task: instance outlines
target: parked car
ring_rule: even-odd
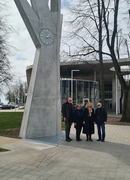
[[[18,108],[18,105],[14,102],[9,102],[8,105],[15,106],[13,107]]]
[[[2,102],[0,105],[0,110],[2,106]]]
[[[2,109],[14,109],[15,107],[15,106],[8,104],[4,104],[6,105],[2,105],[1,108]]]

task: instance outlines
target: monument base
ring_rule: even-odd
[[[45,137],[41,138],[43,137],[39,138],[35,138],[31,139],[33,138],[29,139],[26,139],[26,141],[30,141],[38,143],[43,143],[55,146],[59,145],[59,144],[64,137],[65,136],[65,132],[63,131],[61,131],[57,136],[53,136]]]

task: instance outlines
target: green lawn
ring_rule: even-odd
[[[0,148],[0,152],[2,152],[9,151],[7,149]]]
[[[20,128],[23,114],[23,112],[0,112],[0,129],[9,129],[16,128]]]
[[[14,137],[18,138],[19,131],[21,124],[23,113],[24,112],[0,112],[0,135],[3,136]]]

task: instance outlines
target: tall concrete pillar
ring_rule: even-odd
[[[14,0],[17,7],[20,13],[27,28],[34,43],[36,48],[36,52],[34,61],[30,83],[27,98],[26,104],[19,136],[22,138],[31,138],[46,137],[58,135],[61,131],[60,95],[60,66],[59,57],[60,45],[61,33],[62,17],[60,13],[60,0],[51,0],[51,9],[48,5],[48,0],[31,0],[31,5],[25,0]]]

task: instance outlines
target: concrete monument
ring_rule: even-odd
[[[33,67],[32,74],[29,87],[26,104],[19,136],[22,138],[34,138],[56,136],[61,132],[61,110],[60,105],[61,107],[60,100],[60,64],[59,59],[60,43],[61,35],[62,17],[60,13],[61,0],[50,0],[50,7],[48,4],[48,0],[30,0],[30,5],[27,0],[14,0],[17,7],[20,13],[27,28],[34,43],[36,48],[36,52]]]

